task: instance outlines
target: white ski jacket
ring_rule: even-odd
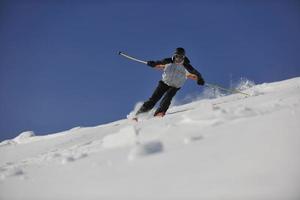
[[[162,77],[162,81],[166,84],[173,87],[177,88],[181,88],[184,84],[187,78],[186,77],[187,73],[188,73],[184,66],[181,64],[170,63],[165,65],[164,70]]]

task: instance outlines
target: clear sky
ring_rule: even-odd
[[[145,60],[154,60],[171,56],[175,48],[180,46],[185,48],[193,66],[199,70],[206,81],[228,87],[231,81],[237,81],[243,76],[257,83],[271,82],[300,76],[300,1],[285,0],[279,1],[274,0],[206,1],[194,1],[184,0],[180,1],[108,0],[68,0],[0,0],[0,141],[14,137],[23,131],[32,130],[39,135],[57,132],[78,126],[93,126],[124,118],[133,108],[136,102],[146,100],[156,86],[162,74],[144,65],[127,60],[117,55],[120,50]],[[179,92],[175,99],[184,99],[186,95],[202,93],[202,87],[196,85],[193,81],[189,81]]]

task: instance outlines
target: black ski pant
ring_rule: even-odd
[[[176,93],[180,88],[177,88],[169,86],[162,81],[159,81],[159,83],[157,87],[151,97],[145,102],[144,103],[137,113],[138,114],[150,111],[161,98],[163,97],[163,98],[160,103],[160,105],[156,111],[155,114],[162,112],[165,114],[171,103],[172,98],[174,97]]]

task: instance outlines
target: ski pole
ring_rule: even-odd
[[[229,92],[233,94],[234,93],[238,93],[242,94],[246,96],[250,96],[249,94],[239,91],[241,90],[234,89],[230,89],[224,88],[215,84],[211,84],[207,83],[204,85],[211,88],[217,88],[221,90]]]
[[[147,62],[133,57],[126,54],[120,51],[119,50],[118,55],[120,55],[128,59],[138,62],[145,64],[147,64]]]

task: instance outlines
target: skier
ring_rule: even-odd
[[[151,110],[159,100],[163,97],[158,108],[155,112],[154,116],[158,116],[163,117],[168,109],[171,103],[172,99],[180,88],[184,85],[186,78],[190,78],[197,81],[197,85],[204,85],[205,82],[201,75],[197,70],[192,67],[188,58],[186,57],[184,48],[178,47],[175,51],[174,55],[170,58],[166,58],[162,60],[156,61],[148,61],[147,65],[153,68],[163,69],[164,71],[162,76],[162,80],[160,80],[158,85],[151,97],[145,102],[143,104],[139,110],[137,111],[136,116],[140,115],[139,114],[147,112]]]

